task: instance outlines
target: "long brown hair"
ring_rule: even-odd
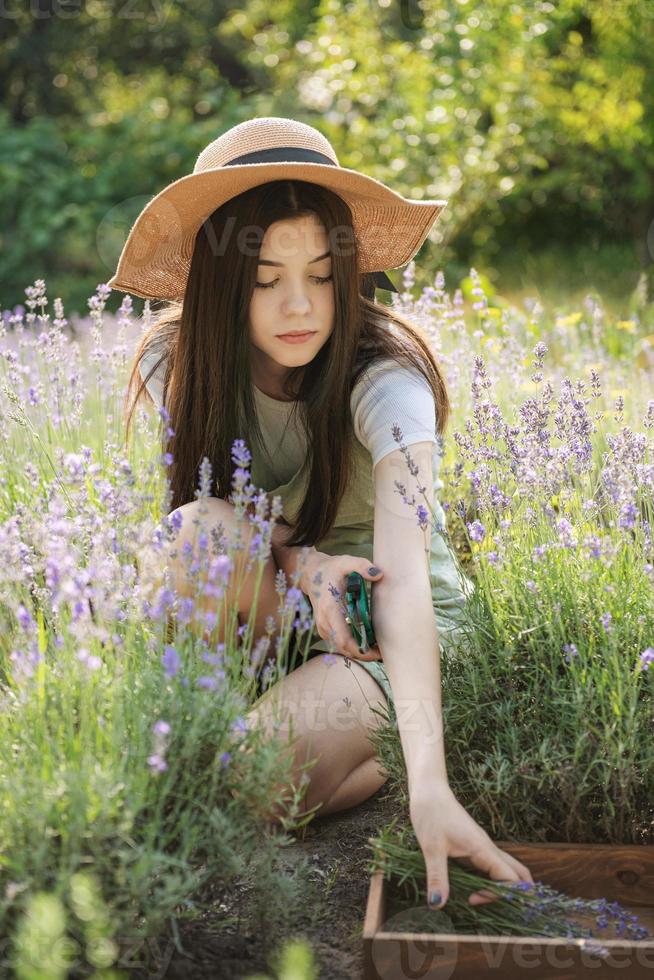
[[[125,399],[126,409],[133,390],[137,389],[126,417],[126,443],[135,407],[143,393],[150,398],[145,385],[165,360],[164,398],[174,436],[168,437],[163,424],[162,451],[173,456],[169,470],[172,510],[195,498],[200,463],[205,455],[212,464],[211,495],[225,499],[232,493],[232,443],[241,437],[252,451],[253,440],[262,443],[250,377],[249,306],[256,279],[258,255],[266,229],[274,222],[316,214],[330,239],[335,310],[332,334],[311,362],[289,370],[283,389],[290,399],[298,401],[309,454],[311,492],[305,496],[289,546],[315,546],[331,528],[351,473],[350,447],[354,434],[349,395],[361,372],[378,358],[390,357],[421,372],[432,387],[436,410],[436,433],[443,434],[451,410],[445,384],[422,330],[375,300],[372,275],[360,273],[350,208],[340,196],[321,186],[305,181],[279,180],[254,187],[220,206],[207,218],[196,236],[185,294],[154,312],[154,322],[144,333],[136,350]],[[140,379],[139,362],[143,355],[161,353],[144,379]],[[252,228],[259,234],[255,248],[242,248],[238,232],[248,226],[248,244],[252,246]],[[338,228],[339,247],[350,241],[351,248],[334,247],[332,230]]]

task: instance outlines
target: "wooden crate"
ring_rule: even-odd
[[[608,958],[600,959],[588,949],[588,941],[580,939],[415,933],[384,931],[389,920],[387,883],[380,870],[372,876],[363,931],[365,980],[450,980],[479,980],[490,977],[500,980],[529,977],[535,980],[573,980],[578,977],[607,980],[622,976],[626,980],[654,980],[654,940],[597,939],[608,951]],[[638,916],[638,921],[654,935],[654,846],[550,843],[524,844],[497,842],[498,846],[524,863],[530,870],[533,878],[573,897],[602,898],[619,903]],[[602,935],[615,935],[612,927]],[[596,936],[599,930],[589,924]]]

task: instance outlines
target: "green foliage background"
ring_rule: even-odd
[[[50,293],[65,298],[67,312],[85,311],[87,296],[112,274],[130,225],[145,203],[171,181],[191,171],[201,148],[231,126],[255,115],[287,115],[317,126],[333,142],[342,165],[362,169],[409,197],[447,198],[449,203],[417,258],[417,286],[432,281],[436,267],[457,282],[474,263],[508,293],[544,291],[551,297],[597,287],[609,302],[631,293],[642,269],[647,271],[651,293],[654,220],[654,4],[649,0],[565,0],[512,3],[507,0],[339,0],[224,3],[205,0],[116,2],[33,0],[12,5],[6,0],[0,20],[0,302],[7,307],[23,301],[25,285],[45,277]]]

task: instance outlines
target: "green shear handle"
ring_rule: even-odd
[[[357,571],[347,574],[345,598],[348,610],[346,620],[350,625],[351,630],[361,652],[367,653],[369,648],[376,645],[376,640],[372,622],[371,610],[372,600],[372,584],[370,599],[366,588],[366,581]]]

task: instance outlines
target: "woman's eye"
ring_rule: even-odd
[[[274,287],[279,280],[275,280],[270,283],[262,283],[256,282],[254,286],[261,288],[270,288]],[[328,282],[332,280],[332,275],[325,277],[310,277],[315,280],[317,284],[323,284]]]

